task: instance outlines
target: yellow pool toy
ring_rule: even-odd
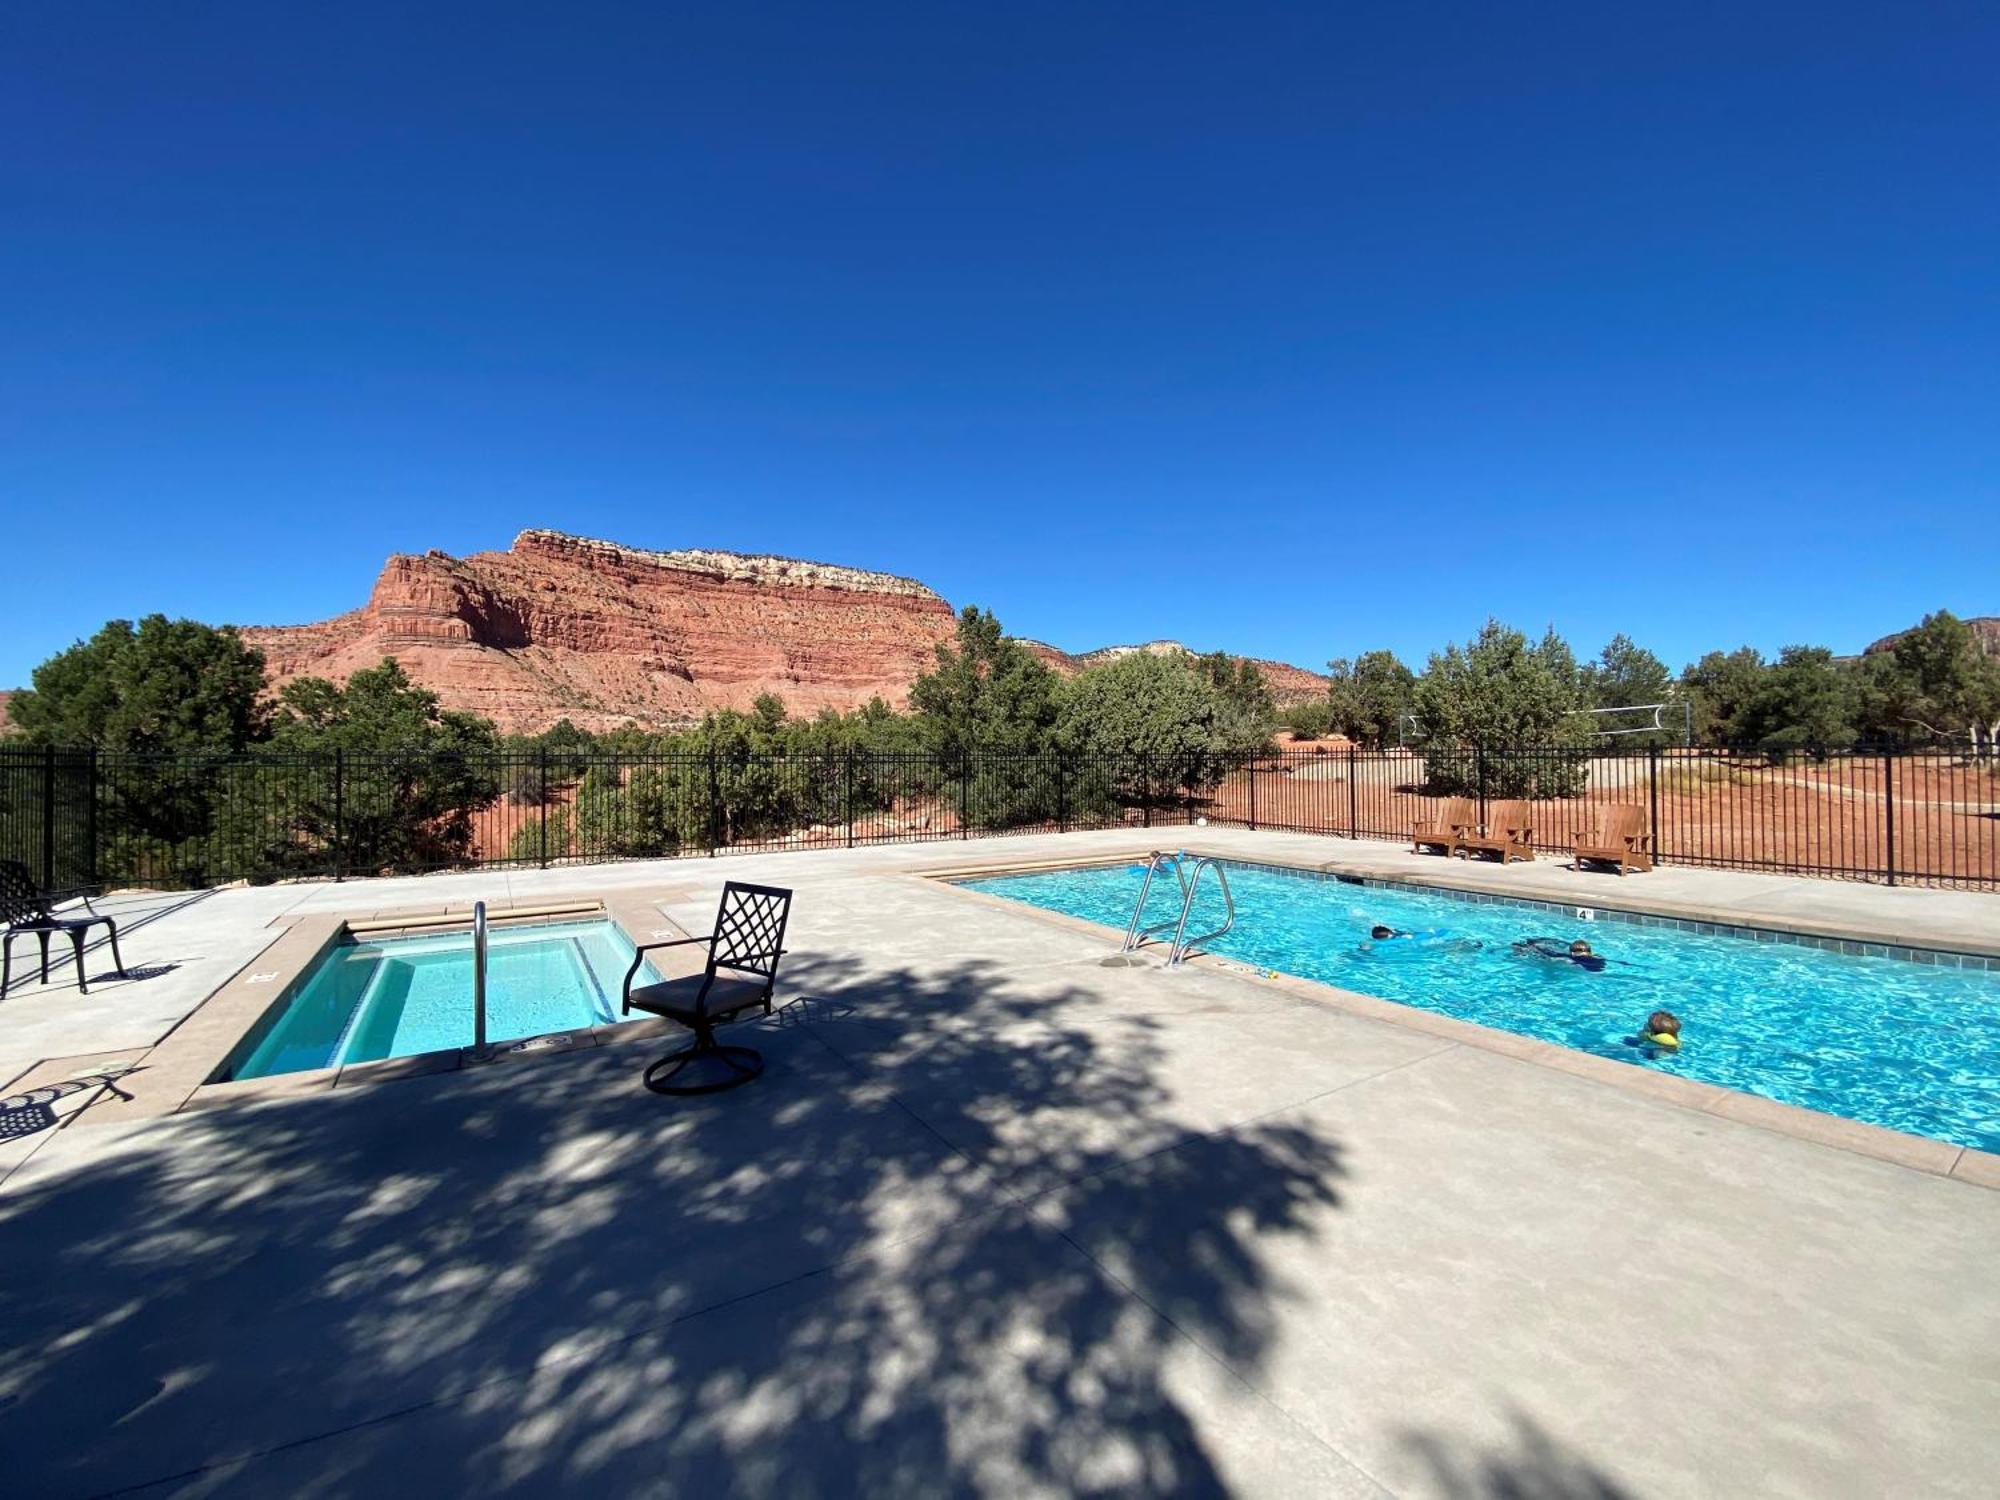
[[[1677,1035],[1665,1032],[1649,1033],[1648,1040],[1653,1044],[1668,1049],[1678,1049],[1681,1041]]]

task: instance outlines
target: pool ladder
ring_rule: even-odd
[[[1237,915],[1225,870],[1214,859],[1184,851],[1152,851],[1121,951],[1130,952],[1140,948],[1149,937],[1173,929],[1167,968],[1178,968],[1192,950],[1232,930]],[[1224,900],[1226,917],[1219,927],[1189,939],[1185,931],[1204,871],[1212,870]],[[1149,925],[1141,926],[1146,903],[1155,875],[1162,869],[1172,869],[1181,889],[1181,902],[1178,917]]]
[[[488,953],[488,932],[486,907],[484,901],[474,902],[472,935],[473,947],[473,1000],[474,1040],[473,1055],[475,1059],[484,1059],[488,1054],[486,988]]]

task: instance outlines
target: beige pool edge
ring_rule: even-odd
[[[485,1057],[473,1057],[471,1048],[451,1049],[252,1079],[218,1081],[216,1076],[256,1030],[276,1018],[318,963],[336,945],[351,938],[388,939],[468,928],[472,918],[471,902],[349,913],[315,913],[274,923],[275,938],[119,1075],[119,1094],[106,1093],[66,1124],[114,1123],[201,1109],[304,1096],[340,1088],[452,1072],[464,1067],[528,1061],[577,1053],[603,1044],[663,1035],[673,1027],[653,1017],[549,1033],[492,1045]],[[590,919],[610,919],[636,944],[686,933],[647,900],[614,895],[486,904],[489,923],[504,926]]]
[[[1680,1107],[1976,1187],[2000,1190],[2000,1154],[1940,1141],[1687,1078],[1657,1072],[1468,1021],[1214,955],[1196,954],[1186,962],[1274,988],[1309,1002],[1542,1067]],[[1060,861],[983,862],[976,866],[931,869],[902,876],[1017,915],[1023,914],[1099,938],[1123,939],[1121,931],[1095,922],[967,888],[955,882],[992,875],[1035,873],[1129,863],[1131,859],[1098,857]],[[1216,858],[1324,873],[1356,873],[1347,865],[1292,863],[1217,854]],[[1407,882],[1492,895],[1491,887],[1433,879]],[[1690,915],[1684,918],[1734,926],[1757,925],[1729,915]],[[1660,908],[1624,902],[1614,908],[1631,914],[1671,915]],[[1559,905],[1538,894],[1521,898]]]

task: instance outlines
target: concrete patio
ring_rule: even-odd
[[[1633,1091],[1216,969],[1106,968],[1103,937],[910,878],[912,870],[990,861],[1123,854],[1169,840],[1389,874],[1424,870],[1390,847],[1295,836],[1178,829],[218,892],[196,900],[128,902],[131,981],[27,988],[0,1003],[0,1078],[46,1083],[135,1059],[281,934],[285,914],[640,889],[674,922],[701,932],[723,877],[775,880],[799,891],[780,1016],[761,1024],[766,1077],[712,1100],[666,1101],[637,1086],[655,1040],[263,1103],[121,1121],[115,1097],[0,1148],[0,1468],[24,1494],[829,1494],[1988,1495],[2000,1466],[2000,1193]],[[1455,877],[1525,893],[1695,908],[1792,926],[1805,919],[1989,952],[2000,898],[1674,870],[1620,882],[1543,865]]]

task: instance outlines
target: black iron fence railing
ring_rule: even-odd
[[[839,847],[1137,825],[1209,823],[1371,839],[1403,839],[1447,797],[1526,802],[1536,849],[1563,853],[1607,804],[1643,808],[1660,862],[1962,887],[2000,885],[2000,760],[1961,753],[1845,750],[1783,757],[1715,748],[1612,751],[1538,747],[1294,751],[1174,759],[1070,754],[669,754],[338,752],[319,755],[157,756],[0,746],[0,857],[20,859],[46,884],[172,887],[504,865],[532,866],[754,850]]]

